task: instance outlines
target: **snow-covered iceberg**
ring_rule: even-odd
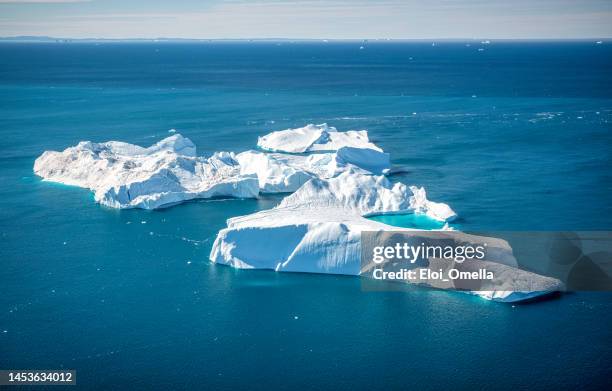
[[[276,208],[228,220],[227,227],[219,232],[210,255],[211,261],[239,268],[259,268],[283,271],[362,275],[365,271],[361,262],[361,233],[365,231],[404,231],[419,236],[423,232],[393,227],[365,218],[375,214],[408,213],[422,214],[442,222],[452,221],[457,215],[448,205],[428,200],[425,189],[391,182],[384,175],[391,167],[389,155],[370,142],[366,131],[340,132],[324,124],[269,133],[259,139],[258,146],[265,151],[218,152],[209,157],[197,157],[195,145],[188,139],[176,133],[147,148],[116,141],[102,143],[82,142],[61,152],[46,151],[35,161],[34,172],[45,180],[92,189],[96,202],[115,208],[137,208],[154,209],[197,198],[226,197],[253,198],[261,192],[269,193],[290,192]],[[556,280],[517,269],[512,250],[506,242],[498,240],[496,256],[489,267],[522,283],[525,290],[517,290],[503,284],[491,285],[472,293],[494,300],[505,301],[523,300],[559,289],[561,284]]]
[[[258,138],[258,146],[265,151],[295,153],[303,153],[321,151],[336,151],[343,147],[347,147],[361,149],[369,149],[380,152],[383,152],[381,148],[370,142],[367,131],[363,130],[358,131],[352,130],[344,132],[340,132],[334,127],[328,126],[326,123],[318,125],[310,124],[305,127],[275,131]]]
[[[386,174],[391,168],[390,155],[369,141],[368,134],[366,130],[341,132],[326,124],[316,125],[310,124],[304,127],[273,132],[258,138],[258,147],[265,152],[249,150],[235,156],[241,166],[241,173],[257,175],[261,191],[267,193],[294,192],[307,181],[312,178],[332,178],[344,172],[356,172],[364,174]]]
[[[384,176],[370,176],[347,172],[330,179],[311,179],[293,194],[288,196],[275,208],[244,216],[228,219],[227,228],[220,231],[213,246],[210,257],[210,261],[246,269],[269,269],[277,271],[356,275],[363,274],[361,259],[361,232],[366,231],[403,231],[421,235],[422,231],[394,227],[370,220],[363,216],[387,213],[421,213],[443,220],[449,220],[457,216],[448,205],[427,201],[424,190],[414,187],[410,188],[400,183],[392,184]],[[484,290],[470,292],[488,299],[502,301],[518,301],[551,292],[560,288],[559,281],[517,269],[510,246],[504,240],[492,239],[491,243],[498,243],[499,251],[494,251],[497,255],[492,267],[504,273],[511,273],[513,281],[524,280],[528,282],[525,292],[509,290],[507,285],[489,286]],[[462,233],[454,233],[459,235],[470,236]]]
[[[260,190],[265,193],[277,193],[294,192],[311,178],[318,178],[329,179],[346,172],[360,173],[365,175],[380,174],[386,171],[390,166],[388,155],[374,150],[343,147],[336,152],[330,153],[318,153],[297,155],[282,153],[270,153],[251,150],[237,154],[236,159],[240,165],[242,175],[257,175],[259,182]]]
[[[94,192],[96,201],[104,205],[117,208],[137,208],[154,209],[196,198],[227,197],[252,198],[260,193],[278,193],[293,192],[311,178],[331,178],[347,171],[358,172],[365,174],[380,174],[388,171],[391,166],[389,156],[374,145],[372,149],[352,146],[359,142],[349,142],[332,152],[315,152],[303,154],[273,153],[252,150],[236,154],[228,152],[219,152],[208,158],[196,157],[196,146],[188,139],[177,133],[147,148],[123,142],[113,141],[102,143],[82,142],[61,152],[46,151],[35,161],[34,172],[46,180],[87,188]],[[361,131],[356,139],[367,139],[367,132]]]
[[[434,203],[426,199],[424,189],[415,187],[408,187],[402,183],[392,183],[384,176],[365,175],[353,172],[344,172],[338,176],[327,180],[318,178],[311,180],[294,193],[284,198],[276,209],[289,208],[299,208],[305,210],[316,208],[333,208],[351,211],[353,215],[364,216],[393,213],[410,213],[425,214],[439,221],[452,221],[457,215],[447,204]],[[433,209],[428,208],[433,205]]]
[[[251,198],[256,197],[259,192],[257,176],[240,174],[240,166],[233,153],[219,152],[207,158],[197,157],[195,145],[188,139],[179,134],[175,134],[147,148],[123,142],[111,141],[103,143],[82,142],[61,152],[53,151],[46,151],[35,161],[34,172],[45,180],[92,189],[95,200],[101,204],[116,208],[135,208],[154,209],[197,198],[228,197]]]

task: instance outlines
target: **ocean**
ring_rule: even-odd
[[[463,294],[407,287],[387,292],[363,292],[359,278],[237,270],[208,262],[211,245],[226,219],[275,206],[283,196],[265,196],[258,200],[214,200],[190,202],[158,211],[114,210],[96,205],[89,190],[43,182],[31,172],[35,158],[45,150],[62,150],[81,141],[119,140],[147,146],[169,135],[170,128],[193,140],[200,155],[255,148],[259,134],[323,121],[341,130],[368,129],[371,139],[389,153],[399,172],[390,179],[426,187],[430,199],[447,203],[461,216],[456,225],[466,230],[609,230],[612,226],[612,46],[607,42],[436,42],[208,42],[0,43],[0,364],[0,369],[77,369],[77,383],[85,388],[238,388],[363,389],[518,388],[597,389],[612,377],[612,294],[580,291],[525,305],[498,304]],[[420,222],[395,216],[386,222],[407,226]]]

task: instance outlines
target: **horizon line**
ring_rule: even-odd
[[[410,41],[419,42],[444,41],[448,42],[455,41],[480,41],[480,43],[489,43],[493,41],[595,41],[600,42],[604,40],[612,40],[612,37],[582,37],[572,38],[550,37],[510,38],[468,37],[451,38],[445,37],[409,38],[307,38],[273,37],[265,38],[259,37],[227,38],[193,38],[171,37],[129,38],[131,37],[121,38],[91,37],[78,38],[29,35],[19,35],[15,36],[1,36],[0,41],[40,42],[51,41],[92,41],[112,41],[116,42],[127,41],[144,41],[149,42],[172,41],[196,41],[200,42],[221,41],[320,41],[325,42],[334,41],[338,42],[347,41],[357,41],[361,42],[376,41]]]

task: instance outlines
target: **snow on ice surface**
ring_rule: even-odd
[[[387,154],[371,150],[365,150],[345,147],[334,153],[317,153],[305,155],[295,155],[280,153],[267,153],[256,151],[246,151],[235,156],[240,165],[242,174],[252,174],[258,177],[260,189],[265,193],[271,193],[294,192],[311,178],[332,178],[344,172],[354,172],[366,175],[377,174],[384,172],[390,168],[390,162]]]
[[[379,147],[369,142],[367,131],[354,131],[340,132],[326,124],[316,125],[311,124],[301,128],[276,131],[259,138],[258,147],[267,152],[249,151],[239,154],[237,158],[243,168],[242,173],[257,174],[262,192],[293,192],[312,177],[325,178],[331,178],[345,171],[353,171],[368,174],[383,174],[388,172],[391,167],[390,156]]]
[[[338,132],[335,127],[331,127],[324,123],[319,125],[310,124],[301,128],[289,129],[272,132],[258,139],[258,145],[261,149],[274,152],[301,153],[320,151],[336,151],[343,147],[347,147],[363,149],[369,149],[383,153],[382,149],[369,141],[368,134],[365,130],[358,131],[352,130],[344,132]]]
[[[363,216],[390,213],[408,213],[424,214],[436,220],[444,222],[453,220],[458,216],[448,205],[427,200],[425,190],[414,186],[408,187],[402,183],[392,184],[385,176],[368,176],[357,173],[348,172],[342,174],[336,179],[327,181],[313,180],[306,185],[302,191],[293,194],[282,201],[281,205],[293,204],[312,205],[318,205],[322,204],[340,206],[344,208],[348,207]]]

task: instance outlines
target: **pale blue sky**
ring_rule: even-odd
[[[537,38],[585,38],[612,37],[612,0],[431,0],[427,1],[407,0],[230,0],[176,0],[172,1],[150,0],[0,0],[0,36],[35,35],[80,38],[148,38],[165,37],[188,38],[322,38],[339,39],[384,38],[407,39],[452,38],[503,38],[514,39]]]

